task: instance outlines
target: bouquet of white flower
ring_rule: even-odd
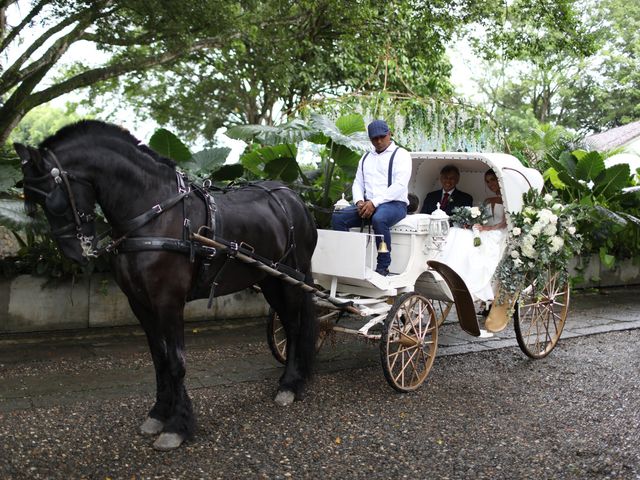
[[[489,215],[485,207],[477,207],[479,206],[472,207],[464,206],[462,207],[457,207],[453,209],[450,218],[454,226],[457,226],[461,228],[472,228],[474,239],[474,246],[481,246],[481,241],[479,231],[472,226],[478,224],[483,225],[487,223]]]
[[[555,193],[542,195],[530,189],[523,197],[523,207],[520,212],[511,214],[511,227],[504,256],[498,266],[495,275],[501,286],[501,295],[512,296],[525,284],[525,275],[532,282],[542,278],[549,269],[566,273],[568,261],[581,249],[581,237],[576,231],[575,222],[581,211],[579,205],[563,205],[556,197]],[[498,303],[505,299],[497,298]]]

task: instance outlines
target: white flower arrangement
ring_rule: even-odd
[[[495,273],[495,278],[500,286],[497,304],[504,303],[507,297],[514,297],[525,285],[539,280],[544,281],[548,270],[559,271],[566,278],[568,261],[581,249],[581,236],[577,234],[575,224],[580,207],[576,205],[563,205],[556,197],[555,193],[542,195],[532,190],[523,195],[523,207],[521,212],[510,214],[511,223],[505,253]]]
[[[482,225],[486,224],[489,218],[489,215],[485,207],[473,206],[475,207],[462,206],[464,207],[455,207],[452,211],[450,219],[454,226],[462,228],[471,228],[473,225],[478,224]],[[473,229],[474,242],[474,246],[480,246],[481,242],[478,230]]]

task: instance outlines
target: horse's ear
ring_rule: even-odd
[[[44,161],[41,154],[39,150],[35,148],[18,143],[14,143],[13,146],[21,160],[23,168],[30,165],[33,170],[35,170],[34,174],[42,174],[46,173],[45,168]]]
[[[24,164],[28,163],[31,159],[31,157],[30,152],[28,147],[20,143],[15,142],[13,145],[16,152],[20,158],[21,159],[21,163]]]

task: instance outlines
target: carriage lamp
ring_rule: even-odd
[[[345,198],[345,194],[343,193],[341,199],[337,201],[334,205],[334,210],[341,210],[350,206],[350,204]]]
[[[429,232],[433,243],[437,250],[441,250],[446,240],[446,238],[449,232],[449,216],[444,211],[440,209],[440,203],[438,203],[435,211],[431,213],[429,227]]]

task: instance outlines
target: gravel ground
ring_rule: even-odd
[[[175,452],[159,453],[151,449],[151,440],[135,433],[151,403],[151,391],[106,395],[101,400],[94,394],[45,408],[0,412],[0,479],[88,478],[93,479],[187,478],[304,478],[575,479],[640,479],[640,390],[640,357],[639,353],[640,329],[567,339],[545,360],[531,361],[515,348],[437,358],[428,382],[415,394],[396,394],[387,386],[379,366],[350,369],[317,375],[304,400],[285,410],[272,404],[276,384],[273,378],[204,388],[189,386],[199,423],[195,438]],[[0,378],[29,374],[30,369],[105,374],[124,360],[116,358],[109,362],[89,361],[71,365],[69,361],[45,360],[28,366],[5,364]],[[224,346],[217,353],[215,348],[190,351],[190,362],[207,362],[217,354],[232,355],[234,350]],[[143,355],[133,354],[131,360],[144,370],[151,368]]]

